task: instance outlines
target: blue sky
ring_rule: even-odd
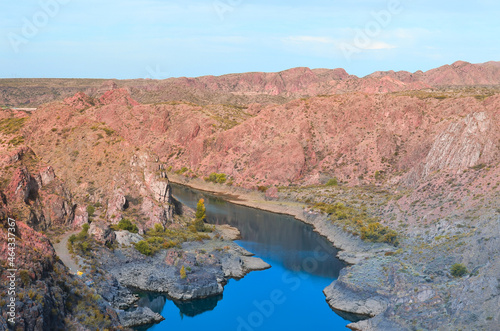
[[[465,1],[393,0],[384,1],[370,0],[331,1],[321,0],[297,1],[227,0],[187,1],[139,0],[24,0],[20,1],[2,1],[0,8],[0,77],[126,78],[163,78],[185,76],[218,75],[237,72],[260,71],[278,71],[299,66],[314,68],[345,68],[349,73],[363,76],[378,70],[426,70],[460,60],[476,63],[500,59],[500,3],[493,0]]]

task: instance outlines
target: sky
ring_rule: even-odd
[[[236,0],[177,1],[155,0],[42,0],[3,1],[0,5],[0,78],[142,78],[163,79],[171,77],[213,75],[257,71],[275,72],[295,67],[326,68],[344,68],[350,73],[361,77],[379,70],[427,70],[460,60],[476,63],[500,60],[500,2],[493,0],[464,1],[396,0],[310,0],[306,1]]]

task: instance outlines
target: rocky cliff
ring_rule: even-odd
[[[26,221],[21,226],[30,238],[44,230],[50,238],[57,238],[57,232],[79,229],[93,220],[88,232],[81,235],[100,256],[108,256],[104,267],[96,267],[96,260],[86,255],[83,243],[80,248],[86,265],[110,277],[97,287],[108,288],[110,283],[132,285],[135,273],[144,266],[135,263],[141,255],[133,248],[138,241],[162,242],[172,255],[155,255],[143,260],[159,264],[138,280],[142,289],[151,286],[183,299],[220,293],[225,278],[241,276],[255,264],[239,252],[219,253],[224,244],[212,233],[211,252],[201,256],[197,245],[180,242],[208,238],[187,228],[189,222],[175,214],[176,206],[170,195],[168,173],[213,184],[222,190],[260,190],[265,199],[301,203],[312,213],[326,212],[314,222],[321,231],[335,228],[335,236],[344,233],[339,246],[349,247],[349,241],[383,241],[379,232],[390,235],[382,250],[344,253],[339,255],[356,264],[343,270],[339,279],[324,291],[333,308],[374,317],[349,326],[356,330],[419,329],[431,330],[470,329],[493,329],[499,323],[498,234],[500,159],[500,104],[498,63],[473,64],[459,62],[426,72],[378,72],[361,79],[340,70],[298,68],[278,73],[250,73],[214,77],[182,78],[159,81],[80,81],[75,85],[69,81],[32,81],[12,87],[13,81],[2,81],[5,102],[14,104],[58,100],[42,105],[33,114],[13,109],[0,111],[0,215],[4,221],[8,214]],[[35,259],[44,261],[27,283],[28,294],[31,284],[40,281],[46,286],[39,294],[49,300],[59,289],[51,287],[59,272],[68,280],[67,270],[58,267],[49,243],[41,236],[33,243],[42,246],[43,256],[30,256],[28,242],[23,253],[27,271]],[[74,324],[91,325],[68,307],[58,319],[36,305],[36,296],[25,303],[38,307],[38,313],[26,319],[26,325],[69,325],[61,317],[66,314]],[[193,264],[202,257],[211,263],[190,273],[194,284],[187,285],[175,263]],[[134,220],[137,235],[115,230],[121,219]],[[118,323],[116,315],[97,304],[96,308],[110,326]],[[77,306],[86,294],[73,295],[60,285],[67,298]],[[45,93],[52,83],[63,91],[56,98]],[[117,285],[117,290],[101,292],[111,299],[126,291]],[[451,271],[455,263],[468,269],[459,276]],[[28,87],[31,92],[27,100],[23,93]],[[119,245],[124,245],[116,255],[112,251]],[[122,299],[110,301],[119,306]],[[237,261],[248,261],[247,268]],[[33,86],[48,84],[41,90]]]

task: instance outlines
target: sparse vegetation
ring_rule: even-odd
[[[326,184],[326,186],[338,186],[338,181],[336,177],[335,177],[333,178],[332,178],[329,180],[328,181]]]
[[[468,271],[465,265],[458,263],[456,263],[451,266],[451,270],[450,271],[452,276],[457,278],[462,277],[468,273]]]
[[[375,242],[382,242],[398,246],[397,233],[393,230],[377,222],[373,223],[367,225],[360,228],[361,234],[361,238],[368,241]]]
[[[264,193],[268,190],[268,187],[266,186],[259,186],[258,185],[257,190]]]
[[[24,137],[20,136],[18,136],[8,141],[9,146],[10,145],[17,146],[23,144],[25,140],[24,141]]]
[[[196,213],[195,214],[195,218],[189,228],[192,232],[196,233],[197,232],[211,232],[212,230],[210,227],[206,226],[205,222],[206,216],[206,209],[204,203],[204,199],[200,199],[197,205]]]
[[[88,205],[86,209],[89,217],[92,217],[94,215],[95,211],[95,207],[92,205]]]
[[[226,174],[222,173],[212,173],[207,177],[205,177],[205,181],[210,182],[222,184],[226,182],[227,181],[227,177]]]
[[[73,235],[69,237],[68,244],[68,248],[69,252],[73,254],[75,253],[83,256],[89,253],[91,249],[91,242],[88,233],[90,227],[89,224],[84,224],[81,231],[77,235]]]
[[[182,167],[182,168],[174,172],[177,174],[183,174],[189,170],[187,167]]]
[[[1,132],[8,135],[17,133],[21,130],[25,123],[27,119],[27,117],[22,117],[24,118],[7,118],[0,120],[0,132]]]
[[[184,266],[185,265],[183,265],[180,270],[180,275],[181,279],[185,279],[187,277],[186,270]]]
[[[139,231],[138,227],[134,223],[133,224],[131,220],[127,219],[123,218],[125,219],[120,220],[116,227],[120,230],[124,230],[128,231],[132,233],[138,233]]]
[[[209,238],[208,235],[196,233],[184,228],[178,229],[166,229],[160,224],[155,224],[154,228],[147,231],[144,235],[145,239],[135,244],[135,248],[144,255],[152,256],[161,249],[167,249],[175,247],[180,248],[182,243],[188,241],[202,240]]]
[[[348,207],[339,202],[334,204],[316,203],[313,208],[328,214],[331,220],[335,223],[342,224],[345,230],[359,236],[364,240],[374,242],[384,242],[396,246],[399,244],[397,233],[393,230],[379,223],[377,218],[373,217],[369,217],[366,211],[360,210],[356,208]]]

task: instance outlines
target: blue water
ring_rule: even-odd
[[[155,294],[142,294],[141,305],[146,305],[163,315],[166,320],[161,323],[148,328],[147,330],[233,330],[237,331],[270,330],[347,330],[346,325],[351,322],[344,319],[331,310],[325,300],[322,290],[338,277],[338,273],[344,264],[335,257],[337,251],[325,239],[314,232],[311,227],[289,216],[271,213],[230,203],[214,195],[173,184],[174,198],[194,209],[199,198],[204,198],[207,209],[207,218],[210,223],[230,224],[239,228],[243,237],[237,243],[272,265],[268,270],[251,272],[240,280],[229,280],[222,296],[187,302],[174,302],[163,296]]]

